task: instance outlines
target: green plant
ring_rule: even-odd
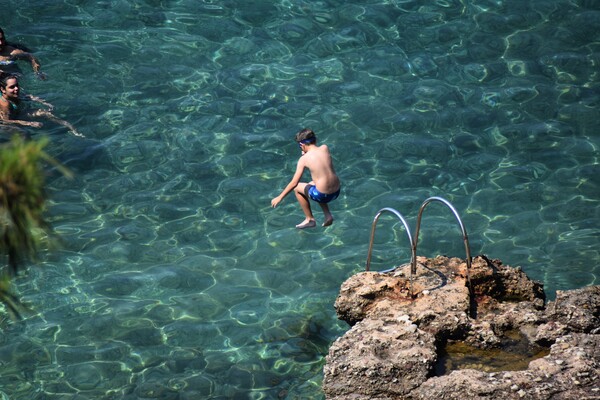
[[[13,315],[20,317],[21,302],[12,292],[10,288],[11,279],[25,266],[28,261],[33,261],[45,238],[50,237],[51,229],[44,219],[45,203],[46,196],[44,188],[45,182],[42,167],[42,161],[52,164],[63,173],[70,177],[70,172],[59,164],[43,151],[47,143],[47,138],[35,141],[25,141],[18,136],[14,136],[10,142],[0,146],[0,252],[6,264],[1,266],[0,273],[0,301],[4,303]]]

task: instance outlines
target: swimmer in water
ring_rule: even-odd
[[[17,60],[28,60],[31,64],[33,70],[39,78],[43,80],[47,79],[46,75],[40,71],[40,64],[36,58],[32,54],[7,43],[3,30],[0,27],[0,77],[9,72],[3,71],[3,67],[9,67],[15,65]]]
[[[0,81],[0,123],[7,124],[12,124],[39,128],[43,124],[40,122],[23,120],[22,117],[43,117],[61,125],[64,126],[77,136],[83,137],[83,135],[76,130],[75,127],[68,122],[61,119],[52,114],[53,106],[39,97],[23,94],[22,95],[17,76],[13,75],[5,75]],[[46,109],[40,109],[30,112],[25,109],[24,101],[36,102],[48,108]]]
[[[272,207],[276,207],[286,195],[293,191],[305,215],[305,219],[295,227],[301,229],[316,227],[316,223],[310,205],[309,199],[318,203],[322,209],[325,218],[322,227],[332,225],[334,219],[327,204],[339,196],[341,186],[340,181],[334,170],[332,158],[327,145],[318,146],[316,136],[311,129],[303,129],[296,135],[295,139],[299,146],[302,154],[298,161],[295,173],[286,188],[276,197],[271,200]],[[299,182],[306,167],[310,172],[312,181],[308,183]]]

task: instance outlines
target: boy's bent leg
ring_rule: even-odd
[[[304,191],[307,184],[300,182],[294,190],[295,195],[305,215],[305,220],[295,227],[301,229],[317,226],[310,206],[309,199],[305,196]]]
[[[326,227],[332,225],[334,219],[330,211],[327,203],[318,203],[321,207],[323,211],[325,219],[322,225],[324,227]]]

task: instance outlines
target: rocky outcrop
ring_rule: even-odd
[[[546,304],[542,285],[529,279],[520,269],[502,265],[500,261],[480,256],[473,259],[468,276],[466,261],[454,258],[438,257],[434,259],[418,258],[417,272],[411,279],[409,266],[402,266],[388,273],[366,272],[354,275],[343,284],[335,305],[339,318],[349,323],[352,329],[331,345],[324,370],[324,389],[327,399],[541,399],[600,399],[600,286],[594,286],[567,292],[558,292],[556,300]]]

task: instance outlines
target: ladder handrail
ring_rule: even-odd
[[[413,238],[410,232],[410,229],[406,221],[402,215],[396,210],[392,208],[386,207],[379,210],[373,220],[368,253],[366,264],[366,271],[370,271],[370,261],[372,253],[373,242],[377,223],[382,213],[387,211],[392,213],[398,217],[403,224],[408,236],[411,247],[411,266],[413,260],[416,260],[416,247],[414,243]],[[411,270],[411,282],[412,280],[412,268]]]
[[[443,198],[434,196],[429,198],[424,201],[419,210],[416,226],[414,238],[411,234],[408,224],[403,216],[395,209],[387,207],[380,209],[375,216],[372,225],[370,240],[366,264],[366,271],[370,271],[370,262],[373,246],[376,227],[379,219],[383,212],[390,212],[396,216],[403,224],[408,236],[411,247],[410,278],[409,277],[410,287],[410,294],[413,298],[413,277],[416,273],[417,261],[417,247],[419,236],[420,226],[423,212],[427,205],[434,201],[439,201],[446,205],[453,213],[460,227],[463,237],[464,244],[466,252],[467,271],[466,272],[469,291],[471,291],[470,271],[472,259],[468,239],[467,231],[457,211],[451,203]],[[382,272],[388,272],[394,269],[394,268]]]
[[[419,236],[420,225],[423,212],[428,204],[434,201],[439,201],[446,205],[453,213],[460,227],[463,237],[467,259],[467,277],[469,288],[471,287],[470,280],[471,256],[467,233],[463,223],[458,213],[451,203],[440,197],[434,197],[427,198],[421,206],[417,219],[417,223],[415,231],[415,237],[412,243],[413,248],[412,250],[413,258],[411,261],[411,277],[416,271],[416,255]]]

